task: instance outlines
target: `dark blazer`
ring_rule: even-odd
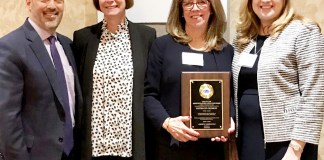
[[[234,52],[232,45],[227,45],[220,51],[211,51],[211,53],[205,53],[192,50],[186,45],[177,43],[169,34],[158,38],[154,42],[150,51],[145,82],[145,95],[144,102],[145,114],[148,123],[147,132],[147,138],[152,139],[146,144],[148,145],[147,149],[151,151],[150,159],[177,159],[176,156],[182,157],[179,159],[195,159],[194,154],[200,152],[201,148],[197,147],[195,151],[188,149],[190,148],[194,148],[195,142],[182,143],[180,146],[185,146],[182,153],[180,150],[174,149],[179,147],[179,142],[173,138],[166,130],[161,127],[166,118],[171,117],[177,117],[181,115],[181,73],[184,71],[207,72],[216,71],[224,71],[231,72],[231,64]],[[182,64],[182,52],[193,52],[202,55],[204,62],[203,66],[190,65]],[[218,146],[208,139],[206,145],[204,144],[206,151],[209,147],[213,147],[213,151],[218,149],[214,147],[219,147],[221,156],[222,143]],[[205,155],[205,159],[209,159],[209,155]],[[210,152],[211,154],[215,154],[215,152]],[[154,157],[158,155],[160,157]]]
[[[133,23],[128,20],[128,24],[130,35],[131,46],[133,61],[134,72],[133,85],[133,109],[132,107],[133,118],[132,122],[133,126],[133,147],[133,160],[144,160],[145,158],[144,115],[143,104],[144,81],[147,58],[151,44],[156,37],[156,31],[152,28],[142,25]],[[101,29],[103,24],[102,22],[98,23],[98,24],[84,28],[75,32],[73,42],[75,50],[75,57],[77,61],[77,65],[79,70],[79,75],[83,92],[84,102],[84,109],[81,129],[82,129],[82,140],[81,149],[82,159],[86,160],[90,160],[92,155],[91,144],[91,119],[92,97],[92,87],[93,69],[102,31]]]
[[[63,107],[62,96],[59,91],[57,78],[55,69],[43,42],[37,33],[27,20],[20,28],[19,28],[0,39],[0,152],[4,160],[60,160],[63,152],[63,129],[65,118]],[[80,122],[79,112],[80,112],[78,105],[82,103],[80,86],[77,78],[76,67],[71,48],[71,40],[62,35],[58,34],[58,39],[62,45],[68,60],[74,71],[75,83],[75,91],[76,99],[75,116],[76,124]]]

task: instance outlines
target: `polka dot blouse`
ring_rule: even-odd
[[[127,24],[127,20],[118,26],[118,29],[116,34],[111,33],[106,27],[107,22],[104,19],[102,29],[103,31],[98,49],[93,71],[93,93],[91,126],[92,144],[92,153],[94,157],[103,156],[109,156],[132,157],[132,99],[133,77],[133,65],[130,38]]]

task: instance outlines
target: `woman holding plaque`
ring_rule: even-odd
[[[270,160],[295,160],[299,159],[306,160],[312,160],[317,159],[317,150],[324,113],[324,59],[324,40],[319,28],[316,24],[306,20],[301,16],[296,14],[291,6],[290,0],[243,0],[240,13],[240,18],[237,28],[237,33],[234,42],[235,53],[232,66],[235,94],[235,102],[237,111],[238,139],[238,148],[240,160],[261,160],[265,159]]]
[[[96,9],[104,14],[104,20],[96,24],[79,30],[74,33],[73,44],[75,48],[75,55],[79,69],[79,74],[83,91],[83,95],[85,103],[82,116],[81,137],[81,160],[145,160],[144,112],[143,105],[144,83],[147,57],[152,43],[156,36],[155,29],[139,24],[135,24],[126,19],[125,10],[133,6],[133,0],[92,0]]]
[[[224,152],[223,143],[211,141],[226,141],[226,137],[208,138],[199,138],[199,133],[194,130],[187,127],[184,123],[191,119],[187,116],[180,116],[181,104],[181,73],[184,71],[226,71],[230,72],[233,53],[233,48],[224,40],[223,35],[226,29],[225,16],[220,0],[173,0],[170,12],[166,26],[168,34],[156,39],[152,46],[149,56],[144,95],[144,108],[148,126],[146,130],[146,139],[148,146],[147,150],[153,154],[148,158],[157,160],[159,159],[176,160],[181,159],[220,160],[224,160]]]

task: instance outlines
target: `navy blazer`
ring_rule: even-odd
[[[129,32],[130,36],[132,54],[134,71],[133,83],[133,87],[132,126],[133,124],[132,139],[133,143],[132,148],[133,160],[145,160],[144,115],[143,103],[144,85],[144,81],[147,59],[150,47],[156,37],[156,31],[152,28],[142,25],[133,23],[128,21]],[[84,109],[82,122],[82,126],[81,159],[84,160],[88,160],[92,158],[91,129],[91,117],[92,99],[93,69],[102,31],[101,29],[103,24],[102,22],[79,30],[74,33],[73,44],[75,51],[75,56],[77,63],[84,100]]]
[[[59,91],[55,68],[45,47],[43,42],[30,23],[27,20],[21,27],[0,39],[0,153],[5,160],[29,160],[60,160],[63,152],[63,133],[65,117],[62,100],[62,95]],[[76,67],[71,48],[71,40],[62,35],[57,34],[58,38],[63,47],[68,60],[73,69],[75,78],[75,92],[76,100],[75,115],[76,125],[80,122],[79,112],[80,112],[78,105],[82,104],[81,93],[76,71]]]
[[[152,136],[146,138],[154,139],[161,144],[167,145],[180,144],[168,133],[161,127],[166,118],[180,116],[181,108],[181,73],[184,71],[224,71],[231,72],[231,64],[234,51],[232,46],[228,44],[220,51],[212,50],[210,54],[192,50],[188,45],[185,45],[175,42],[173,38],[169,35],[165,35],[156,39],[152,45],[149,56],[148,64],[145,82],[144,101],[145,116],[150,127],[148,128],[147,133]],[[190,65],[182,64],[182,52],[194,52],[203,56],[204,64],[203,66]],[[153,142],[148,142],[148,144]]]
[[[160,130],[164,121],[168,117],[175,117],[180,116],[181,104],[181,73],[184,71],[224,71],[231,72],[231,64],[234,52],[233,47],[230,45],[225,46],[222,51],[212,51],[211,54],[205,54],[201,52],[191,50],[187,45],[183,45],[176,42],[173,39],[170,35],[164,35],[166,36],[159,37],[152,45],[149,58],[145,84],[145,114],[151,122],[155,129]],[[195,52],[198,54],[203,54],[204,66],[186,65],[182,63],[182,52]]]

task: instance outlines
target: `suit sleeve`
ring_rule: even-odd
[[[292,135],[292,139],[302,140],[302,141],[315,144],[318,144],[321,129],[324,116],[324,58],[324,40],[323,36],[320,32],[318,27],[314,25],[309,25],[301,30],[299,35],[296,40],[295,45],[296,56],[298,68],[298,73],[300,97],[299,103],[297,107],[296,116],[294,123],[295,123]]]
[[[152,28],[149,40],[149,45],[151,49],[152,44],[156,38],[156,31],[157,30],[153,29]]]
[[[152,125],[157,129],[160,130],[164,121],[169,115],[163,106],[160,101],[160,84],[162,76],[162,66],[163,60],[162,56],[163,52],[160,47],[158,41],[155,41],[152,45],[149,55],[148,63],[145,81],[144,98],[144,105],[145,115],[149,120]]]
[[[24,81],[23,76],[23,72],[20,60],[15,52],[17,50],[12,48],[17,46],[8,44],[2,40],[0,42],[0,152],[2,152],[4,159],[27,160],[29,156],[25,142],[21,116],[22,116],[23,91]]]

